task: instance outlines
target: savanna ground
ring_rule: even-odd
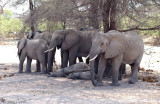
[[[117,87],[110,86],[111,79],[104,79],[104,86],[100,87],[95,87],[92,85],[90,80],[73,80],[65,78],[48,78],[47,75],[41,75],[38,73],[32,73],[28,74],[24,73],[22,74],[18,74],[18,65],[19,61],[17,55],[16,40],[12,41],[5,42],[1,42],[0,49],[0,104],[60,104],[58,103],[75,104],[101,104],[106,103],[104,104],[125,103],[123,104],[130,103],[132,104],[143,103],[153,104],[160,103],[160,48],[158,45],[152,46],[153,39],[148,37],[144,37],[145,46],[145,50],[143,59],[141,65],[142,70],[139,73],[139,81],[134,84],[128,84],[128,76],[130,73],[130,67],[127,67],[127,76],[124,77],[122,81],[118,81],[121,85]],[[60,63],[60,56],[58,51],[56,55],[56,59],[57,63]],[[32,71],[36,70],[35,69],[35,61],[33,61],[32,67]],[[25,70],[25,64],[24,67]]]

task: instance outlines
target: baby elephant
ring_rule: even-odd
[[[40,72],[40,62],[42,65],[42,69],[41,73],[46,73],[47,67],[47,53],[44,52],[48,49],[48,47],[47,42],[42,39],[37,39],[31,40],[23,38],[20,40],[19,41],[17,45],[18,51],[19,61],[20,59],[19,68],[19,73],[22,73],[23,71],[23,64],[26,57],[27,57],[27,60],[26,71],[24,72],[29,73],[31,72],[31,65],[32,59],[38,60],[37,61],[36,67],[36,72]]]

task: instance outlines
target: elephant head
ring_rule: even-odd
[[[71,47],[78,42],[79,42],[79,35],[77,35],[78,32],[71,29],[67,30],[58,30],[53,33],[51,41],[49,47],[49,49],[52,49],[56,47],[59,49],[60,48],[63,50],[65,50]]]
[[[112,30],[107,33],[95,33],[95,36],[92,41],[92,47],[91,47],[89,55],[90,59],[91,76],[91,80],[93,85],[96,86],[95,77],[94,65],[95,59],[98,55],[98,54],[102,54],[105,58],[106,59],[113,58],[117,56],[118,54],[122,54],[125,50],[127,47],[127,42],[122,38],[124,38],[122,34],[120,32]]]
[[[27,39],[23,38],[20,40],[19,40],[17,45],[18,51],[18,55],[20,58],[21,52],[21,51],[25,46]]]

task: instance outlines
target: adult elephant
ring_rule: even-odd
[[[87,31],[76,31],[72,29],[67,29],[69,30],[58,30],[53,33],[51,41],[49,47],[48,59],[48,63],[52,62],[51,61],[51,58],[49,58],[53,56],[51,55],[53,55],[51,51],[57,47],[59,50],[61,47],[61,68],[63,68],[67,67],[68,62],[69,60],[69,66],[70,66],[76,63],[76,58],[79,57],[84,57],[88,56],[92,43],[92,38],[94,34],[95,31],[94,30],[92,31],[93,30]],[[50,72],[52,68],[50,64],[48,64],[48,69]]]
[[[140,64],[143,54],[144,46],[143,42],[141,38],[137,33],[132,31],[124,32],[120,32],[113,30],[110,31],[106,33],[96,33],[94,38],[92,42],[92,46],[89,54],[90,58],[90,65],[91,71],[90,69],[91,75],[91,80],[93,85],[96,86],[101,86],[103,85],[102,81],[103,75],[106,65],[106,61],[109,60],[111,61],[112,67],[112,84],[113,86],[117,86],[119,85],[118,80],[118,76],[119,68],[121,64],[122,63],[126,64],[130,64],[131,68],[131,77],[129,81],[129,83],[136,83],[134,82],[138,81],[137,76],[138,68]],[[95,79],[94,63],[96,58],[98,54],[101,54],[101,57],[99,62],[98,73],[96,76],[97,82]]]
[[[53,34],[48,31],[43,32],[41,31],[37,31],[34,33],[30,32],[27,36],[28,39],[42,39],[46,41],[48,45],[48,47],[51,41],[52,35]],[[52,50],[50,54],[52,54],[50,58],[49,56],[48,59],[51,61],[48,61],[49,63],[48,62],[49,66],[53,67],[51,66],[53,66],[53,61],[55,64],[55,56],[56,48]],[[48,70],[47,68],[47,72],[51,72]],[[39,64],[39,62],[35,62],[38,64]],[[51,70],[51,69],[50,68],[50,70]]]

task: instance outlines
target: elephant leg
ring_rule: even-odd
[[[19,68],[18,74],[19,73],[23,73],[23,64],[26,57],[27,56],[22,54],[20,57]]]
[[[102,54],[99,62],[98,70],[97,79],[97,86],[103,86],[102,80],[103,78],[103,74],[106,67],[106,63],[107,59],[106,61],[104,54],[103,56]]]
[[[63,68],[67,67],[69,55],[68,51],[62,51],[61,54],[61,58],[62,56],[61,61],[62,59],[61,68]]]
[[[122,72],[122,76],[123,74],[126,75],[126,64],[121,63],[123,64],[121,64]]]
[[[121,55],[119,56],[118,56],[112,60],[112,65],[113,63],[112,68],[112,84],[110,85],[114,86],[118,86],[121,84],[118,83],[118,79],[119,69],[122,62],[122,57],[124,56]]]
[[[42,68],[41,73],[44,74],[45,74],[47,70],[45,69],[47,69],[46,66],[45,62],[46,64],[45,60],[46,62],[45,58],[45,54],[43,55],[39,58],[40,63],[42,64]]]
[[[27,63],[25,73],[30,73],[31,71],[31,65],[32,59],[31,58],[27,56]]]
[[[138,76],[137,78],[138,71],[140,64],[143,54],[143,52],[135,61],[131,66],[131,77],[129,81],[130,84],[133,84],[138,81]]]
[[[133,84],[138,81],[137,73],[138,73],[139,64],[137,63],[135,63],[129,66],[131,66],[131,77],[129,81],[129,84]]]
[[[76,59],[79,46],[77,45],[76,45],[70,49],[69,52],[69,66],[70,66],[76,63]]]
[[[107,78],[111,78],[112,76],[112,65],[111,67],[110,63],[107,62],[106,68],[104,72],[104,77],[108,76],[107,77]]]
[[[122,80],[122,72],[125,64],[121,64],[119,70],[118,80]]]
[[[82,57],[78,57],[79,61],[79,62],[83,62],[83,61]]]
[[[36,60],[36,71],[34,72],[40,72],[41,68],[40,69],[40,64],[39,60]]]

